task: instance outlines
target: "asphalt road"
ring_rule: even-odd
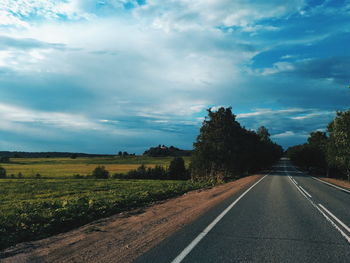
[[[350,263],[350,193],[323,183],[298,171],[288,160],[281,160],[272,172],[251,188],[243,190],[208,212],[194,222],[188,225],[137,259],[136,262],[162,263],[195,262],[345,262]]]

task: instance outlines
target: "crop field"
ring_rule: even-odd
[[[127,210],[145,205],[154,201],[176,196],[191,190],[200,188],[205,185],[188,181],[129,180],[107,179],[78,179],[64,178],[62,179],[0,179],[0,249],[24,241],[39,239],[58,233],[66,231],[94,220]]]
[[[148,167],[153,167],[156,165],[168,166],[173,158],[171,157],[155,157],[133,156],[131,157],[93,157],[95,158],[88,157],[72,159],[70,158],[11,158],[9,163],[0,163],[0,165],[6,169],[8,176],[12,175],[17,176],[20,172],[25,177],[34,177],[38,174],[46,178],[57,178],[68,177],[72,178],[73,176],[78,174],[82,176],[91,175],[92,172],[97,166],[102,165],[109,171],[111,175],[115,173],[125,173],[136,168],[142,164],[144,164]],[[190,157],[184,157],[186,165],[188,166],[190,161]]]

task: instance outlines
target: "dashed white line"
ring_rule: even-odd
[[[232,203],[217,217],[193,240],[173,261],[170,263],[180,263],[195,247],[209,232],[229,211],[238,201],[242,198],[255,186],[265,178],[268,174],[267,174],[248,189],[241,195]]]
[[[300,188],[301,186],[299,187],[295,184],[290,176],[289,177],[289,178],[302,195],[310,202],[312,206],[313,206],[325,217],[327,221],[329,221],[332,225],[348,242],[350,245],[350,238],[332,219],[328,217],[326,213],[322,211],[321,207],[327,211],[328,211],[330,216],[334,217],[335,220],[348,231],[348,228],[343,222],[344,226],[340,223],[343,223],[338,219],[331,213],[327,210],[320,204],[320,207],[313,202],[312,199],[307,197],[306,193],[303,192]],[[288,173],[286,170],[285,172],[288,174]],[[340,222],[337,221],[339,220]]]
[[[301,186],[299,186],[304,193],[310,198],[312,198],[312,196]]]
[[[317,204],[325,211],[335,220],[345,229],[350,233],[350,228],[344,223],[339,219],[332,213],[321,204]]]

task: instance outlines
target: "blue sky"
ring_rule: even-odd
[[[350,32],[350,1],[257,0],[78,0],[3,0],[0,5],[0,150],[37,151],[70,151],[96,153],[114,153],[120,150],[141,153],[150,146],[165,144],[190,149],[208,107],[231,106],[240,123],[247,128],[255,129],[262,125],[268,127],[273,139],[285,147],[304,142],[311,131],[324,129],[338,110],[348,109],[350,105]]]

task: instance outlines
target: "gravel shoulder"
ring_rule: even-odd
[[[247,187],[259,179],[262,175],[254,175],[208,189],[191,191],[179,197],[156,203],[145,208],[122,213],[100,220],[94,222],[69,232],[50,237],[42,240],[22,243],[0,252],[0,261],[5,263],[12,262],[20,263],[25,262],[124,262],[131,262],[136,258],[178,230],[186,224],[194,220],[214,206],[236,193],[242,189]]]
[[[344,188],[345,189],[350,190],[350,183],[349,181],[339,180],[340,179],[327,178],[321,177],[323,178],[318,178],[320,179],[327,182]]]

